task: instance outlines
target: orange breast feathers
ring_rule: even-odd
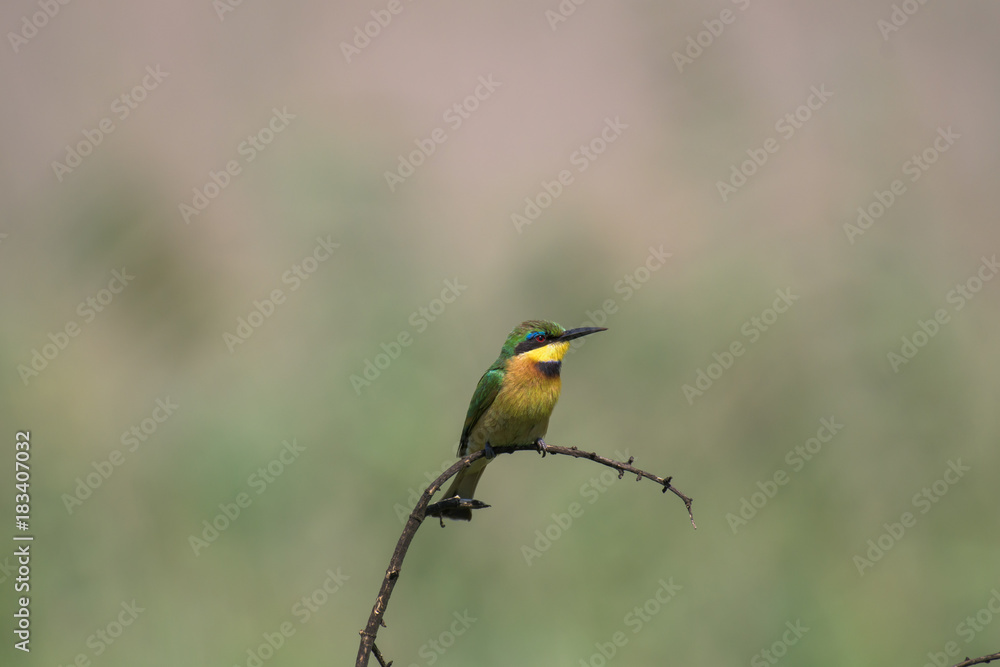
[[[561,388],[561,381],[558,375],[545,374],[538,366],[538,361],[560,361],[565,351],[558,350],[558,356],[541,352],[547,348],[541,348],[511,358],[506,363],[503,387],[496,399],[497,407],[511,418],[528,422],[532,422],[548,418],[558,400]],[[542,354],[531,354],[535,352]]]

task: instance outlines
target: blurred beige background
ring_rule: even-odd
[[[1000,52],[996,3],[541,2],[145,3],[15,1],[2,7],[4,103],[0,108],[0,259],[4,318],[0,391],[3,538],[12,546],[14,433],[31,430],[32,652],[12,649],[13,574],[1,569],[4,665],[350,665],[413,491],[451,459],[472,390],[514,324],[531,317],[609,326],[568,358],[549,443],[630,455],[695,498],[696,532],[678,501],[648,484],[621,484],[586,462],[518,455],[493,462],[479,492],[492,506],[468,524],[423,527],[406,560],[378,645],[396,665],[941,664],[1000,650],[998,535],[998,312],[996,187],[1000,170]]]

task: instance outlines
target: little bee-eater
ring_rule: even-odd
[[[458,473],[444,497],[472,499],[479,480],[489,460],[493,458],[492,447],[534,444],[543,452],[545,445],[542,439],[546,432],[550,416],[559,397],[561,386],[560,374],[562,360],[569,348],[571,340],[605,330],[601,327],[586,327],[567,330],[555,323],[541,320],[528,320],[515,327],[508,336],[497,359],[482,376],[472,398],[462,432],[458,452],[459,458],[486,448],[487,454]],[[471,520],[471,509],[456,509],[443,513],[448,519]]]

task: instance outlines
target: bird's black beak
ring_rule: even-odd
[[[607,328],[601,327],[583,327],[579,328],[568,330],[559,336],[558,341],[567,341],[582,337],[590,334],[607,330]]]

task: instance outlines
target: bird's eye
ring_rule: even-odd
[[[535,332],[531,337],[535,340],[539,342],[544,342],[545,338],[545,334],[540,332]]]

